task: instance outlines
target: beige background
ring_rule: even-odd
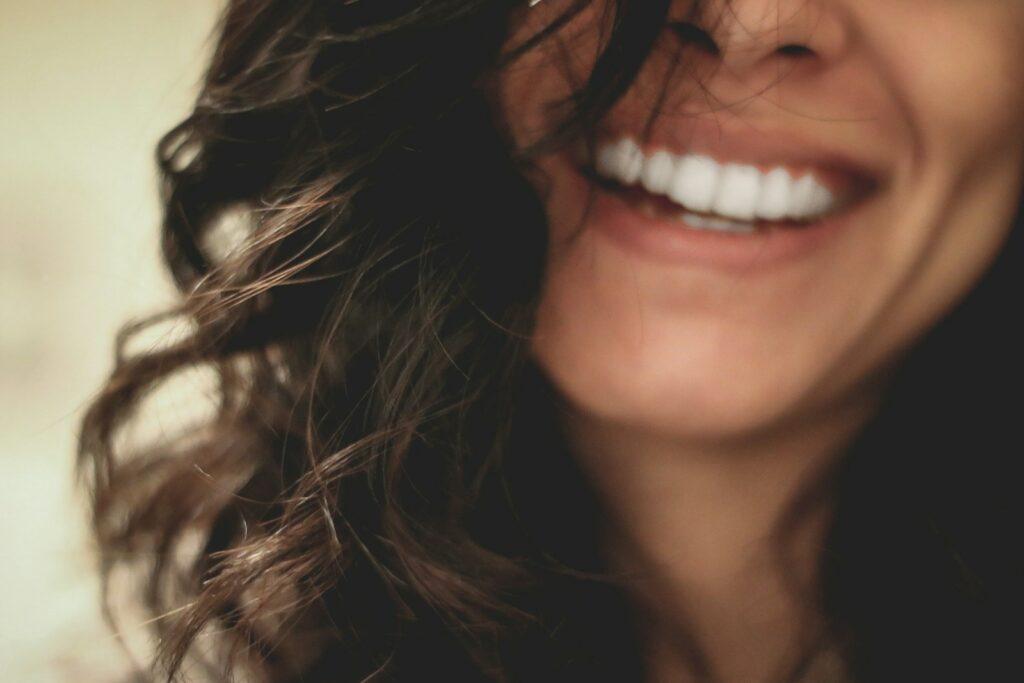
[[[70,475],[75,432],[82,407],[110,367],[112,334],[125,319],[147,313],[167,301],[171,290],[158,262],[156,185],[152,151],[159,135],[186,113],[209,46],[208,38],[221,4],[213,0],[0,0],[0,487],[0,681],[27,683],[58,681],[109,681],[121,666],[114,642],[100,622],[81,497],[74,494]]]

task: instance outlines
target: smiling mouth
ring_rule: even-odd
[[[779,229],[799,229],[814,225],[858,203],[875,189],[876,183],[866,174],[828,166],[743,163],[719,161],[708,155],[687,153],[675,154],[665,149],[644,150],[628,135],[612,141],[604,141],[596,146],[593,160],[581,146],[577,148],[575,156],[581,173],[602,190],[615,193],[636,210],[646,216],[678,223],[683,227],[739,235],[746,235]]]

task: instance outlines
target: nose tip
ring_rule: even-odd
[[[782,59],[827,59],[840,52],[845,42],[845,31],[839,18],[820,0],[720,0],[705,4],[699,15],[692,20],[677,23],[674,27],[676,34],[686,43],[713,57],[735,75],[742,75],[755,69],[761,64]]]

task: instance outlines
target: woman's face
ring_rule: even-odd
[[[575,409],[592,417],[674,435],[715,438],[744,435],[849,402],[974,285],[1002,246],[1021,195],[1024,159],[1024,0],[736,0],[706,3],[701,23],[718,46],[685,47],[682,70],[667,80],[683,39],[667,26],[632,87],[600,124],[600,169],[634,190],[601,189],[583,224],[588,184],[571,149],[539,159],[551,235],[548,266],[532,352]],[[551,122],[544,104],[563,97],[588,74],[597,51],[603,2],[595,2],[542,48],[532,51],[503,74],[496,101],[519,143],[528,143]],[[544,0],[525,14],[512,42],[518,42],[568,7],[568,0]],[[752,233],[702,229],[713,213],[733,218],[726,228],[750,230],[749,215],[799,217],[798,223],[760,222]],[[641,142],[640,153],[605,146],[626,136]],[[685,19],[689,3],[676,3],[671,17]],[[659,110],[645,139],[642,128],[656,106]]]

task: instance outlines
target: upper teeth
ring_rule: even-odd
[[[715,214],[743,221],[764,220],[807,220],[833,211],[839,205],[839,199],[810,172],[795,180],[783,166],[764,172],[752,165],[729,163],[722,164],[707,156],[692,154],[676,155],[662,149],[647,156],[633,139],[627,137],[598,147],[595,162],[597,172],[629,186],[639,182],[651,193],[666,196],[689,211]]]

